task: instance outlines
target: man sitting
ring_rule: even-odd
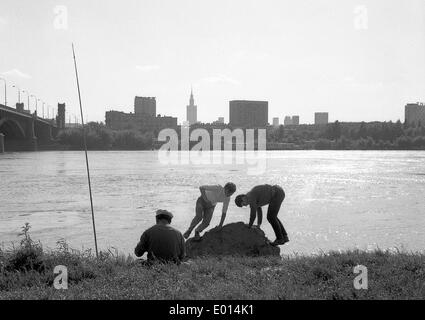
[[[173,216],[171,212],[164,210],[158,210],[156,213],[156,225],[145,231],[142,235],[140,240],[135,249],[135,255],[140,258],[147,251],[148,264],[155,261],[166,262],[173,262],[179,264],[185,257],[186,252],[185,247],[185,241],[182,234],[177,230],[170,226]]]

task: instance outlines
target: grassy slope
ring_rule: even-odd
[[[181,266],[171,265],[159,265],[149,268],[140,265],[131,258],[118,255],[110,252],[102,254],[99,260],[94,259],[90,252],[79,252],[70,249],[63,243],[59,249],[45,254],[40,247],[36,247],[36,254],[28,254],[34,250],[34,244],[30,249],[23,247],[9,251],[0,251],[0,299],[425,299],[425,254],[393,253],[381,251],[371,252],[352,251],[343,253],[331,253],[306,257],[267,257],[251,258],[247,257],[199,258]],[[59,291],[53,288],[53,268],[57,265],[67,265],[69,272],[69,289]],[[359,264],[368,267],[369,290],[354,290],[353,280],[356,276],[353,272],[353,267]],[[29,260],[38,271],[16,271],[27,266]],[[28,261],[24,257],[32,256]]]

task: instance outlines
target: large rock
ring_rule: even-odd
[[[204,234],[201,241],[196,241],[192,238],[186,240],[187,256],[191,258],[207,255],[236,255],[259,256],[280,256],[280,251],[279,247],[272,246],[262,230],[257,228],[248,228],[246,224],[239,222],[226,225],[219,230],[215,228],[209,231]]]

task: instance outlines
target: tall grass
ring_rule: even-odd
[[[29,234],[30,225],[25,225],[22,231],[22,240],[19,246],[0,250],[0,299],[229,299],[233,300],[242,299],[425,299],[425,255],[421,253],[393,252],[379,250],[372,252],[355,251],[322,253],[316,256],[250,257],[205,257],[186,262],[179,266],[172,264],[157,264],[150,267],[144,265],[130,256],[124,256],[113,250],[102,251],[98,260],[90,250],[80,251],[71,249],[64,240],[60,240],[54,250],[46,251],[39,242],[33,241]],[[53,271],[56,265],[65,265],[68,269],[68,290],[56,290],[53,285],[55,276]],[[358,290],[354,288],[353,280],[357,275],[352,271],[356,265],[365,265],[368,270],[368,290]]]

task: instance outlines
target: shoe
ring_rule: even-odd
[[[183,237],[186,239],[188,239],[191,233],[191,231],[189,230],[187,231],[183,234]]]
[[[195,232],[194,242],[195,241],[201,241],[202,239],[202,237],[201,237],[199,232]]]
[[[289,242],[289,241],[288,237],[285,237],[281,239],[277,239],[271,244],[274,246],[283,245],[288,242]]]

